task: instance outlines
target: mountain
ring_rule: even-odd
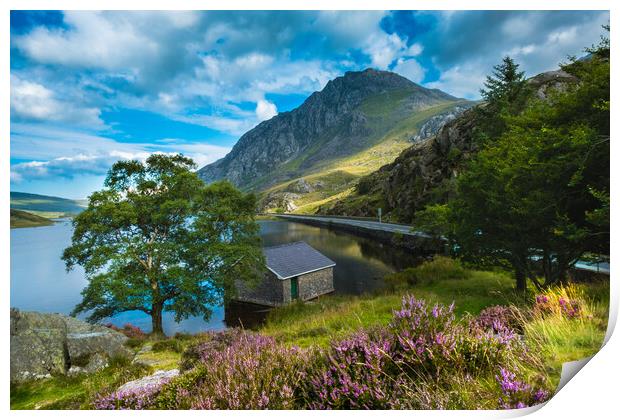
[[[310,211],[319,205],[337,198],[350,191],[360,177],[391,161],[404,149],[408,147],[422,125],[433,116],[451,111],[459,106],[466,107],[469,103],[438,90],[424,88],[395,73],[370,69],[359,72],[351,72],[328,82],[322,91],[313,93],[301,106],[289,112],[281,113],[244,134],[227,156],[197,171],[199,176],[208,183],[225,178],[242,189],[260,193],[262,207],[267,210]]]
[[[10,194],[10,208],[15,209],[24,210],[45,217],[59,217],[79,213],[84,210],[86,203],[81,200],[74,200],[58,197],[11,191]]]
[[[470,109],[453,118],[442,126],[435,135],[419,141],[401,152],[394,161],[360,179],[354,192],[339,200],[324,204],[318,208],[317,213],[324,214],[358,216],[376,216],[377,208],[381,207],[387,219],[410,224],[416,211],[423,209],[426,204],[445,201],[450,187],[466,163],[478,150],[478,145],[473,134],[477,123],[477,113]],[[564,89],[567,84],[576,83],[577,79],[573,75],[561,70],[542,73],[529,79],[528,83],[534,95],[542,100],[546,99],[551,91]]]

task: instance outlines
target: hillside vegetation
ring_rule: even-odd
[[[51,218],[55,218],[74,215],[84,210],[85,204],[83,201],[43,195],[10,191],[10,206],[12,209],[23,210],[44,217]]]
[[[12,209],[10,211],[10,227],[12,228],[35,227],[52,225],[54,223],[50,219],[39,216],[35,214],[20,210]]]

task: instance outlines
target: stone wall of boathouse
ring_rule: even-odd
[[[298,289],[299,299],[303,301],[309,300],[334,291],[333,276],[333,267],[329,267],[324,269],[305,274],[298,277],[299,288]],[[290,297],[290,284],[288,292]]]
[[[269,306],[281,306],[286,305],[292,302],[291,289],[291,279],[280,280],[273,272],[267,271],[262,282],[255,285],[247,285],[241,282],[236,282],[237,291],[235,300],[242,302],[246,302]],[[333,277],[333,267],[327,268],[298,276],[298,295],[300,300],[304,301],[312,299],[324,294],[330,293],[334,291]]]
[[[248,285],[239,281],[236,282],[236,296],[235,300],[268,306],[280,306],[290,302],[290,283],[288,283],[288,301],[284,292],[286,288],[284,286],[285,281],[278,279],[273,272],[267,270],[262,281],[257,284]]]

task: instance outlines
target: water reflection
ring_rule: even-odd
[[[80,300],[80,292],[86,285],[83,271],[79,267],[69,273],[65,272],[64,264],[60,259],[63,249],[70,244],[72,231],[70,222],[64,221],[48,227],[11,229],[11,306],[24,310],[47,312],[69,313]],[[419,259],[409,252],[349,234],[282,220],[265,220],[259,222],[264,246],[278,245],[298,241],[304,241],[335,261],[334,278],[335,293],[355,295],[373,291],[383,286],[382,278],[387,274],[418,263]],[[239,303],[212,308],[213,314],[208,322],[200,317],[195,317],[176,323],[172,313],[164,313],[164,330],[167,335],[178,332],[197,332],[207,330],[220,330],[230,326],[242,324],[247,328],[256,328],[266,317],[268,308]],[[150,318],[142,312],[132,311],[114,316],[110,321],[120,326],[128,322],[150,331]]]

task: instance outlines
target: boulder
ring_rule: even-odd
[[[10,373],[11,381],[21,381],[46,377],[59,374],[73,374],[85,372],[93,372],[106,366],[110,357],[131,357],[133,353],[123,345],[128,338],[122,334],[103,326],[90,324],[65,315],[28,312],[11,309],[10,320]]]
[[[168,371],[160,370],[151,375],[143,377],[126,383],[120,387],[116,392],[127,395],[147,392],[152,389],[158,389],[161,385],[166,383],[175,377],[179,375],[179,369],[166,370]]]

